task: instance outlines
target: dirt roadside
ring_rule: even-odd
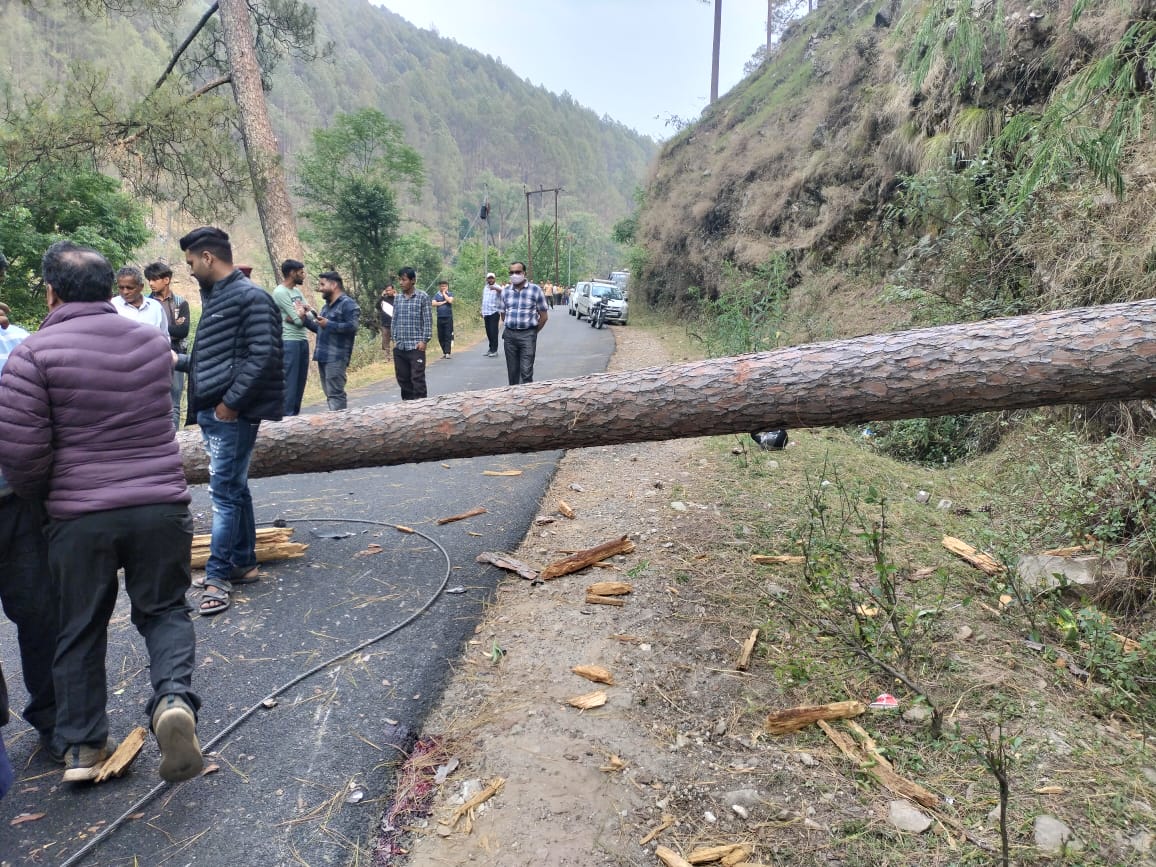
[[[427,727],[427,734],[445,734],[446,740],[426,761],[433,765],[460,762],[437,791],[429,818],[397,817],[415,831],[399,845],[410,853],[391,860],[378,851],[376,863],[429,867],[460,864],[587,865],[657,864],[653,848],[676,837],[693,844],[751,838],[749,822],[775,817],[801,821],[803,816],[765,803],[751,778],[776,750],[756,745],[737,727],[745,690],[763,691],[754,678],[733,669],[750,624],[719,624],[709,601],[694,591],[707,557],[696,541],[709,538],[719,515],[702,486],[710,458],[699,439],[576,450],[565,457],[538,513],[555,520],[535,526],[514,556],[539,567],[570,552],[629,534],[637,548],[613,559],[612,568],[592,569],[536,585],[513,575],[505,580]],[[655,332],[614,328],[617,346],[610,370],[631,370],[669,360],[671,352]],[[621,607],[585,604],[585,587],[598,580],[626,581],[635,587]],[[445,823],[463,801],[499,777],[505,781],[499,793],[475,811],[470,831],[464,818],[451,830]],[[613,685],[593,684],[570,671],[580,664],[603,666],[613,674]],[[600,689],[608,694],[605,706],[583,712],[567,705],[568,699]],[[638,841],[665,820],[672,826],[645,845]],[[571,521],[557,513],[563,499],[577,513]],[[402,801],[409,795],[403,772]]]

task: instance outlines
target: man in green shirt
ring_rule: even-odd
[[[300,316],[296,312],[294,302],[299,301],[304,306],[304,298],[299,288],[305,282],[305,265],[298,260],[286,259],[281,266],[283,280],[273,291],[273,298],[282,315],[283,364],[285,381],[284,417],[299,415],[309,367],[309,349],[307,331]]]

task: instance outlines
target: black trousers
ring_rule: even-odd
[[[411,400],[427,397],[426,372],[426,350],[404,350],[394,347],[394,356],[395,376],[400,387],[402,400]]]
[[[506,328],[503,332],[503,337],[509,384],[514,385],[532,382],[536,349],[537,330],[533,328],[522,330]]]
[[[55,728],[57,711],[52,671],[52,660],[56,650],[57,616],[49,573],[47,546],[44,534],[44,514],[41,504],[10,495],[0,499],[0,600],[5,614],[16,626],[24,683],[30,698],[23,712],[23,718],[46,738],[50,738]],[[7,721],[2,712],[7,706],[7,700],[0,697],[0,725]],[[0,694],[5,692],[0,674]]]
[[[193,524],[186,504],[157,504],[96,512],[73,519],[50,522],[48,535],[49,561],[60,610],[60,630],[52,669],[57,697],[56,737],[66,745],[102,745],[108,735],[106,676],[107,629],[118,595],[117,568],[124,568],[125,585],[131,604],[131,621],[145,641],[149,656],[153,695],[146,707],[148,718],[162,697],[172,694],[182,697],[195,712],[201,702],[192,690],[196,638],[185,595],[190,586],[190,554]]]
[[[438,340],[444,355],[451,355],[452,351],[454,330],[452,317],[444,318],[440,316],[437,320],[437,334]]]
[[[483,317],[490,353],[496,353],[498,348],[500,313],[492,313]]]

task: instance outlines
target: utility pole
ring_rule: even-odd
[[[485,196],[483,205],[481,210],[480,217],[484,224],[483,244],[484,248],[484,273],[489,273],[488,260],[489,235],[490,231],[488,220],[490,211],[490,205],[488,195],[488,184],[485,188]]]
[[[555,216],[554,223],[555,245],[555,281],[557,280],[558,270],[558,194],[565,191],[564,188],[544,188],[540,186],[538,190],[527,190],[524,184],[524,194],[526,198],[527,228],[527,258],[526,267],[528,280],[532,280],[533,267],[532,260],[533,252],[532,248],[530,199],[531,195],[553,192],[555,200]]]
[[[714,30],[710,103],[712,104],[718,99],[721,32],[722,0],[714,0]]]

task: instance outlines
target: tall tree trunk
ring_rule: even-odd
[[[776,0],[768,0],[767,7],[766,43],[764,59],[769,60],[771,55],[773,36],[774,8]]]
[[[711,89],[710,101],[712,105],[718,98],[721,37],[722,0],[714,0],[714,24],[713,43]]]
[[[219,16],[234,93],[239,111],[239,119],[258,211],[274,276],[280,276],[280,263],[287,258],[303,260],[303,250],[298,236],[294,213],[276,141],[270,121],[255,50],[255,39],[247,0],[219,0]]]
[[[1132,303],[878,335],[736,357],[448,395],[432,399],[293,418],[262,426],[249,473],[255,477],[589,446],[971,412],[1156,396],[1156,300]],[[187,479],[193,484],[207,480],[207,462],[197,434],[179,434]],[[327,448],[317,449],[318,437],[323,436]]]

